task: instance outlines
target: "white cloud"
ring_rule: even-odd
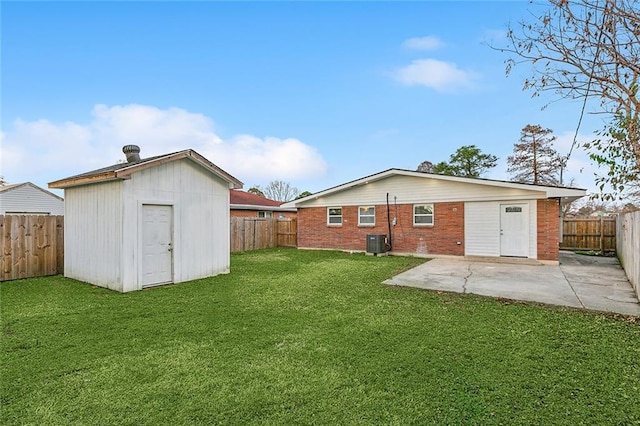
[[[284,180],[294,179],[294,180],[323,175],[326,170],[326,163],[315,149],[294,138],[283,139],[272,137],[260,138],[249,135],[239,135],[219,145],[213,145],[203,150],[203,155],[211,159],[216,159],[221,166],[244,181],[271,180],[277,179]]]
[[[431,88],[437,91],[444,92],[451,91],[460,88],[471,87],[477,76],[472,72],[459,69],[456,64],[433,59],[420,59],[412,61],[410,65],[396,70],[393,75],[395,79],[403,84],[411,86],[415,85],[419,85]]]
[[[408,49],[417,50],[436,50],[444,46],[444,43],[440,39],[435,36],[427,36],[423,37],[417,37],[408,39],[403,42],[403,47]]]
[[[141,157],[148,157],[191,148],[202,154],[214,163],[245,182],[299,179],[319,176],[325,173],[327,165],[317,150],[297,139],[271,137],[261,138],[249,135],[239,135],[225,140],[216,134],[213,121],[209,117],[177,108],[161,109],[151,106],[133,104],[121,106],[96,105],[93,109],[91,121],[86,125],[72,122],[56,123],[44,119],[33,121],[16,120],[11,128],[5,129],[0,134],[2,145],[2,175],[10,182],[32,181],[45,187],[47,182],[112,164],[125,158],[120,149],[123,145],[136,144],[141,147]]]

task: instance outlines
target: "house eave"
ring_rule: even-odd
[[[586,189],[581,189],[569,188],[545,186],[522,183],[495,180],[479,178],[470,178],[435,174],[399,169],[389,169],[387,170],[318,192],[309,196],[288,202],[281,205],[284,207],[302,207],[307,202],[317,200],[323,197],[355,187],[369,184],[395,175],[417,177],[425,179],[433,179],[463,183],[496,187],[510,189],[516,189],[532,191],[532,198],[552,198],[575,197],[575,199],[582,197],[586,195]],[[539,193],[534,196],[533,193]]]
[[[262,211],[285,212],[295,212],[298,210],[295,208],[285,208],[277,206],[263,206],[259,205],[239,204],[230,204],[230,210],[251,210]]]

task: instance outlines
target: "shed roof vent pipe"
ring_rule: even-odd
[[[122,148],[123,153],[126,155],[127,162],[131,163],[134,162],[140,161],[140,147],[136,145],[127,145]]]

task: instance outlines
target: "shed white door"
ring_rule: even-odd
[[[524,257],[528,257],[529,247],[529,229],[528,204],[500,204],[500,256]]]
[[[172,206],[160,205],[142,205],[142,287],[168,283],[172,282],[173,258],[172,231]]]

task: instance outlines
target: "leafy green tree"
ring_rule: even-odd
[[[300,193],[296,198],[297,199],[303,198],[308,196],[312,195],[312,193],[308,191],[304,191]]]
[[[481,153],[481,150],[474,145],[466,145],[468,146],[463,146],[456,150],[456,152],[450,156],[449,164],[456,170],[456,175],[458,176],[476,178],[481,176],[487,170],[496,166],[497,162],[497,157],[494,155]]]
[[[474,145],[466,145],[457,149],[455,153],[451,155],[448,162],[440,162],[435,165],[429,161],[425,161],[418,166],[418,171],[440,174],[475,178],[479,177],[487,170],[496,166],[498,158],[494,155],[481,153],[481,150]]]
[[[514,143],[514,154],[507,158],[508,166],[507,172],[510,174],[512,179],[518,182],[529,183],[544,185],[558,185],[559,182],[557,177],[561,166],[561,160],[559,155],[552,145],[556,137],[550,135],[554,132],[550,129],[545,129],[538,125],[527,125],[522,129],[519,143]]]
[[[636,146],[636,153],[633,144],[629,143],[640,128],[640,119],[634,119],[621,113],[615,116],[614,122],[601,131],[596,133],[601,137],[583,146],[590,149],[590,158],[595,161],[606,170],[606,174],[596,176],[596,183],[600,190],[600,198],[611,201],[617,198],[624,199],[628,198],[640,200],[640,146]],[[612,193],[606,191],[607,186],[612,189]]]
[[[263,197],[265,196],[263,192],[258,185],[249,188],[247,192],[255,194]]]
[[[449,175],[457,175],[458,171],[457,169],[452,166],[449,163],[442,161],[433,166],[432,173],[438,174]]]

